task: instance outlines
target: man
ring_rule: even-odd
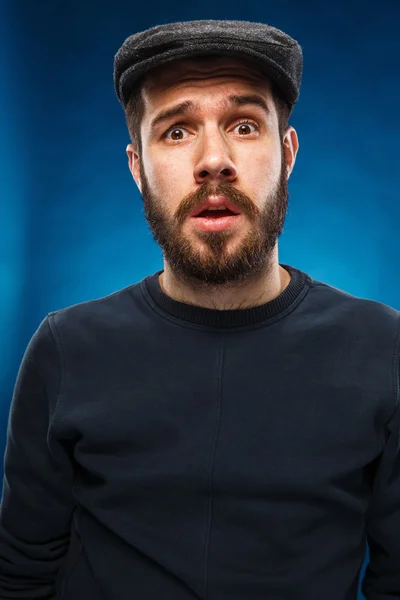
[[[361,299],[317,281],[295,267],[279,264],[277,243],[287,210],[287,182],[295,163],[299,138],[287,120],[298,98],[302,68],[301,47],[285,33],[263,24],[231,21],[196,21],[162,25],[129,37],[115,56],[114,77],[116,92],[125,110],[132,142],[127,147],[129,167],[142,196],[148,224],[164,255],[164,269],[106,297],[47,314],[30,342],[19,371],[10,412],[0,524],[0,598],[184,600],[355,600],[368,540],[371,559],[361,586],[367,600],[400,599],[399,311],[377,302]]]

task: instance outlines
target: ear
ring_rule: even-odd
[[[285,155],[287,166],[287,174],[289,178],[292,171],[294,167],[299,146],[298,136],[296,130],[291,126],[289,126],[285,134],[283,142],[283,148]]]
[[[140,168],[140,158],[138,153],[134,145],[130,143],[126,148],[126,152],[128,157],[128,161],[129,169],[141,193],[142,191],[141,187]]]

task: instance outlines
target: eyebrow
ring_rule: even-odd
[[[178,116],[182,116],[188,112],[199,107],[189,99],[160,112],[151,122],[150,127],[152,133],[158,125],[165,121]],[[256,106],[262,109],[268,118],[270,115],[270,110],[265,100],[257,94],[239,95],[233,94],[228,97],[228,101],[235,106],[240,107],[248,105]]]

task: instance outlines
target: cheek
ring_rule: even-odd
[[[281,167],[281,157],[279,152],[264,152],[254,153],[251,158],[244,167],[243,172],[244,179],[255,189],[256,189],[260,186],[265,189],[265,187],[273,187],[276,181],[279,179]]]
[[[253,152],[251,156],[247,158],[246,163],[242,164],[240,182],[240,187],[260,209],[265,205],[265,199],[279,186],[281,167],[281,154],[279,149],[262,147],[257,151]]]
[[[190,180],[190,173],[184,167],[184,165],[177,160],[166,160],[164,159],[159,161],[153,161],[148,172],[146,166],[146,173],[154,188],[164,197],[170,194],[179,195],[179,193],[184,193],[185,183],[187,188]]]
[[[148,183],[155,197],[166,214],[173,214],[177,209],[185,196],[192,191],[190,187],[190,173],[185,169],[183,164],[176,159],[175,160],[165,159],[155,160],[154,157],[150,161],[148,156],[144,163],[144,167]]]

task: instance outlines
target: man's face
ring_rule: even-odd
[[[164,259],[177,277],[193,284],[228,285],[255,278],[269,270],[272,255],[285,221],[288,200],[287,181],[288,175],[286,155],[279,136],[278,119],[269,84],[255,66],[246,61],[224,58],[201,60],[180,60],[156,71],[143,91],[145,109],[141,127],[142,153],[140,159],[132,153],[130,157],[131,170],[142,194],[146,218],[155,239],[163,251]],[[242,214],[233,219],[233,224],[221,231],[205,231],[191,214],[210,195],[225,195]],[[155,116],[185,101],[190,101],[194,105],[178,115],[172,115],[152,126]],[[228,97],[233,96],[259,96],[266,108],[248,101],[240,105]]]

